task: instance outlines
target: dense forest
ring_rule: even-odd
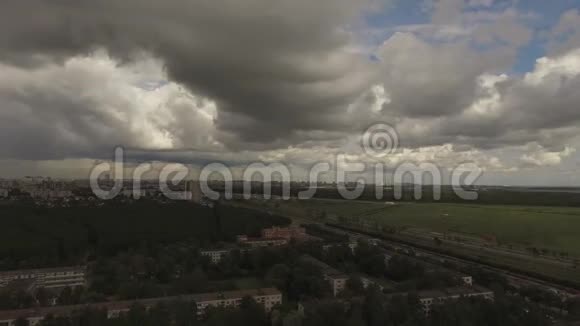
[[[0,206],[0,270],[41,266],[44,267],[82,263],[92,256],[114,255],[121,250],[150,243],[159,244],[191,239],[197,242],[200,246],[222,240],[234,240],[236,234],[258,234],[262,228],[274,225],[285,225],[291,223],[288,219],[269,215],[251,210],[220,205],[213,208],[182,202],[165,204],[143,201],[130,204],[108,202],[99,207],[83,207],[49,208],[20,205]]]

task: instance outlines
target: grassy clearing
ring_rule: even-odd
[[[394,206],[390,203],[331,200],[311,200],[303,201],[293,200],[272,205],[268,208],[283,214],[316,218],[322,214],[328,218],[337,221],[342,217],[374,222],[384,226],[402,228],[416,228],[439,232],[452,232],[468,234],[478,237],[489,236],[494,236],[501,242],[524,246],[533,246],[558,251],[568,252],[572,255],[580,256],[580,208],[562,207],[475,205],[435,203],[398,203]]]
[[[384,208],[363,218],[373,220],[385,225],[401,227],[405,226],[422,228],[442,232],[450,231],[482,236],[494,236],[503,243],[512,243],[568,252],[575,255],[580,255],[580,209],[574,208],[533,207],[517,206],[488,206],[445,204],[403,204]]]

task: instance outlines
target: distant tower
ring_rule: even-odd
[[[186,185],[186,192],[188,193],[190,201],[194,202],[195,203],[200,204],[202,199],[202,193],[199,181],[195,181],[191,180],[193,181],[188,181]]]

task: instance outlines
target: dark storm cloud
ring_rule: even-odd
[[[453,115],[464,110],[478,98],[478,77],[487,72],[498,71],[509,66],[515,57],[515,49],[501,49],[497,51],[483,52],[474,50],[467,44],[462,42],[452,43],[432,44],[419,38],[412,34],[397,33],[382,46],[380,52],[384,67],[384,84],[389,93],[391,102],[384,106],[384,112],[407,117],[436,117]]]
[[[52,67],[41,70],[29,71],[0,65],[2,72],[0,79],[0,146],[3,158],[46,159],[61,159],[65,157],[92,157],[109,153],[114,146],[119,144],[136,145],[144,136],[131,128],[132,118],[119,112],[117,108],[130,108],[134,106],[130,99],[108,90],[106,77],[111,77],[105,73],[94,73],[73,67],[63,69]],[[103,96],[108,101],[102,102]]]
[[[210,98],[218,104],[216,127],[221,130],[232,147],[244,142],[263,144],[282,139],[299,130],[334,129],[348,129],[351,123],[342,116],[348,106],[369,84],[369,70],[363,56],[351,52],[354,43],[347,28],[369,4],[363,1],[331,0],[312,1],[308,0],[282,1],[258,0],[239,1],[229,0],[214,1],[204,0],[191,1],[181,0],[104,0],[100,1],[70,0],[6,0],[0,15],[0,60],[20,65],[39,65],[45,60],[62,60],[73,55],[88,53],[102,46],[119,60],[130,60],[135,53],[146,51],[161,59],[171,79],[188,87],[194,94]]]
[[[216,150],[215,158],[248,151],[248,160],[270,150],[275,153],[299,149],[295,157],[341,148],[346,138],[355,138],[371,124],[384,121],[398,127],[403,147],[412,148],[450,144],[455,151],[502,148],[536,142],[545,148],[560,149],[579,132],[576,127],[580,119],[577,108],[580,70],[575,71],[580,52],[565,58],[554,57],[555,67],[537,67],[535,83],[522,76],[507,77],[493,87],[482,87],[481,76],[498,75],[512,66],[519,47],[527,43],[532,33],[510,12],[482,21],[462,15],[463,1],[442,1],[433,14],[433,23],[393,34],[374,55],[378,60],[368,60],[368,44],[358,44],[355,31],[360,17],[376,1],[332,0],[242,0],[3,0],[0,21],[0,157],[35,159],[84,158],[108,158],[115,144],[143,149],[147,158],[180,160],[180,149]],[[158,59],[169,80],[139,81],[126,77],[124,67],[140,61],[144,55]],[[142,99],[147,92],[167,84],[184,86],[186,94],[170,93],[160,102]],[[103,68],[93,54],[103,48],[120,66]],[[577,21],[574,14],[560,25],[565,32]],[[151,149],[176,150],[157,155]],[[71,60],[91,59],[69,67]],[[491,97],[490,104],[477,104]]]

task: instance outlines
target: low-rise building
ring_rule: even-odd
[[[199,253],[203,256],[209,257],[212,263],[214,264],[218,264],[225,257],[229,254],[231,250],[227,249],[219,249],[213,250],[207,249],[209,250],[203,250]]]
[[[308,239],[305,228],[301,227],[273,227],[271,228],[267,228],[262,230],[262,237],[266,239],[285,239],[289,241],[293,239],[299,241],[303,241]]]
[[[9,194],[9,190],[7,189],[0,188],[0,198],[7,198]]]
[[[471,286],[473,287],[465,287],[449,288],[444,290],[424,291],[418,293],[420,303],[425,314],[429,315],[432,309],[433,305],[442,304],[448,301],[463,298],[480,297],[489,300],[494,300],[494,295],[493,291],[480,287]]]
[[[288,240],[287,240],[283,238],[250,238],[246,237],[245,240],[241,241],[240,240],[240,244],[248,246],[254,248],[266,247],[270,247],[283,246],[288,244]]]
[[[384,291],[385,290],[385,286],[382,281],[368,276],[361,276],[360,279],[363,286],[366,289],[371,286],[376,286],[380,291]]]
[[[464,285],[469,286],[473,286],[473,278],[472,276],[464,275],[460,275],[462,282],[463,280]]]
[[[384,261],[385,265],[388,265],[391,260],[393,256],[389,253],[384,253]]]
[[[29,191],[28,191],[31,197],[35,199],[49,200],[52,199],[60,199],[69,198],[73,196],[73,195],[72,191],[66,190],[41,189],[34,189]]]
[[[308,255],[303,255],[302,259],[318,267],[321,271],[325,280],[329,282],[334,296],[336,296],[346,288],[346,284],[349,278],[349,276],[335,269],[323,262],[313,257]]]
[[[77,267],[66,267],[42,269],[18,270],[12,271],[0,272],[0,288],[6,286],[14,281],[21,280],[34,280],[34,287],[53,288],[59,289],[58,288],[82,286],[86,285],[86,266],[79,266]]]
[[[138,304],[148,309],[157,305],[163,302],[173,302],[178,301],[195,302],[198,317],[203,315],[208,307],[238,307],[244,297],[250,297],[263,306],[266,312],[270,312],[273,307],[282,303],[282,296],[281,292],[273,288],[260,289],[189,295],[138,300],[134,301],[124,301],[101,303],[86,305],[60,306],[44,308],[29,309],[6,311],[0,311],[0,326],[15,326],[15,322],[20,318],[24,318],[28,321],[30,326],[38,326],[47,315],[66,317],[77,311],[81,311],[87,309],[106,311],[109,319],[117,318],[130,311],[131,307]]]
[[[344,246],[348,246],[353,254],[354,254],[356,249],[358,246],[358,242],[356,241],[351,241],[347,243],[339,243],[327,244],[323,245],[323,250],[327,251],[328,250],[334,247]]]
[[[230,307],[235,308],[239,306],[244,297],[250,297],[263,306],[266,312],[270,312],[274,306],[282,304],[282,295],[279,290],[272,288],[263,288],[265,289],[245,290],[214,293],[200,294],[191,296],[197,307],[197,315],[202,316],[208,307]]]

